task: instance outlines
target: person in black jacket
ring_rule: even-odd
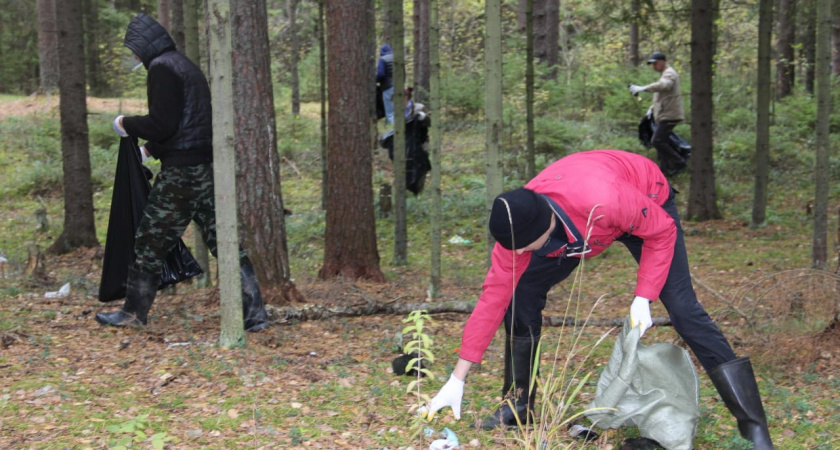
[[[161,161],[161,168],[148,199],[140,224],[135,234],[134,261],[129,268],[124,306],[114,313],[96,313],[96,320],[103,325],[122,326],[145,325],[159,284],[160,274],[165,258],[178,242],[190,221],[196,222],[211,253],[217,255],[213,168],[213,138],[211,102],[209,85],[200,68],[177,50],[173,40],[163,26],[143,12],[130,20],[123,44],[129,48],[148,70],[147,87],[149,114],[142,116],[119,116],[113,120],[114,130],[122,137],[135,136],[149,141],[140,148],[141,158],[155,157]],[[245,330],[255,331],[266,328],[268,319],[253,266],[244,251],[239,251]]]

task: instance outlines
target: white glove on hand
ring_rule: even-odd
[[[630,93],[634,96],[638,95],[638,93],[644,91],[645,87],[641,86],[638,86],[634,84],[629,84],[629,89]]]
[[[432,400],[426,417],[430,422],[434,417],[436,412],[446,406],[448,406],[452,408],[456,420],[460,420],[461,404],[463,396],[465,382],[457,378],[452,374],[449,380]]]
[[[640,338],[646,330],[652,326],[652,320],[650,310],[650,300],[640,296],[636,296],[630,308],[630,314],[631,326],[633,327],[640,326]]]
[[[646,116],[651,117],[652,119],[653,107],[653,106],[650,106],[646,114]]]
[[[139,149],[140,151],[141,163],[145,163],[145,161],[149,158],[149,154],[145,146],[141,146]]]
[[[121,120],[125,116],[121,115],[115,118],[113,122],[113,128],[114,130],[119,136],[124,137],[128,137],[128,134],[121,124]]]

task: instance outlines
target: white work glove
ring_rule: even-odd
[[[427,413],[427,420],[431,421],[434,417],[437,411],[448,405],[452,409],[456,420],[460,420],[461,404],[463,396],[465,382],[457,378],[452,374],[447,382],[432,400]]]
[[[650,300],[640,296],[636,296],[630,308],[630,314],[631,326],[633,327],[640,326],[640,338],[646,330],[652,326],[652,320],[650,310]]]
[[[636,85],[635,84],[631,84],[630,83],[629,88],[630,93],[634,96],[638,95],[638,93],[644,91],[645,87]]]
[[[651,117],[652,119],[653,110],[653,106],[650,106],[646,114],[647,117]]]
[[[124,116],[120,115],[115,118],[113,122],[113,128],[114,130],[119,136],[124,137],[128,137],[128,134],[121,124],[121,120],[122,120]]]

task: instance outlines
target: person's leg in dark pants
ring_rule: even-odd
[[[505,367],[504,383],[502,393],[509,400],[513,407],[506,401],[499,407],[491,417],[481,420],[479,427],[485,429],[493,429],[499,427],[516,426],[520,423],[524,425],[532,421],[536,389],[531,389],[534,364],[538,364],[537,346],[540,340],[542,320],[542,312],[546,304],[547,294],[551,287],[568,277],[580,262],[579,258],[548,258],[532,255],[529,265],[520,279],[504,320],[506,334],[504,355]]]
[[[671,196],[662,207],[675,221],[677,232],[673,259],[665,285],[660,295],[660,299],[668,312],[675,329],[692,350],[710,377],[724,402],[738,422],[741,435],[754,443],[756,449],[772,449],[766,418],[755,378],[748,358],[736,358],[730,344],[699,302],[692,287],[683,232],[672,191]],[[630,251],[636,260],[640,260],[643,240],[635,236],[627,236],[619,239]]]
[[[666,120],[656,123],[656,128],[651,139],[651,144],[656,150],[662,172],[667,176],[675,175],[685,168],[686,164],[686,160],[672,144],[670,139],[670,135],[679,121],[669,121]]]

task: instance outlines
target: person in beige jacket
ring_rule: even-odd
[[[641,92],[653,92],[653,103],[651,110],[655,128],[651,143],[656,149],[661,169],[666,176],[676,175],[686,167],[686,160],[678,149],[671,142],[669,137],[675,126],[684,120],[684,112],[681,94],[679,76],[675,69],[667,63],[666,56],[661,52],[654,52],[647,63],[656,71],[661,74],[657,82],[643,86],[629,84],[629,90],[634,96]]]

